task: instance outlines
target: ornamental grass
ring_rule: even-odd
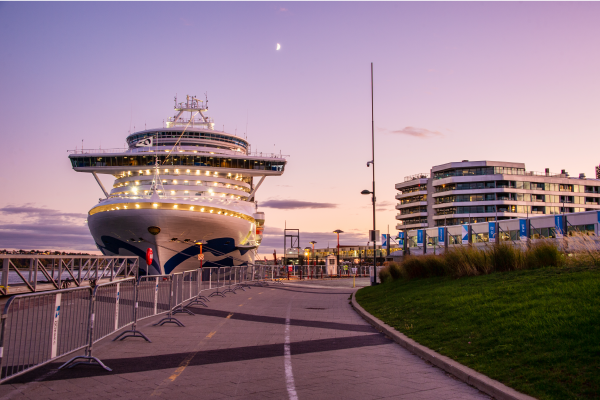
[[[391,263],[381,271],[380,278],[382,282],[403,279],[425,278],[439,276],[450,276],[456,278],[489,274],[495,272],[502,272],[534,269],[546,267],[564,267],[589,265],[600,266],[600,241],[597,237],[579,234],[575,233],[558,241],[544,240],[537,240],[526,245],[520,243],[502,242],[480,248],[473,246],[457,246],[440,255],[406,256],[401,263]]]

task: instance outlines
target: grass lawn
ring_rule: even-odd
[[[426,278],[407,281],[400,280],[362,289],[357,292],[357,300],[367,311],[416,341],[517,390],[540,399],[600,399],[600,268],[543,268],[461,278]]]

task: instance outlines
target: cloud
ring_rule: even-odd
[[[69,219],[74,218],[84,219],[87,218],[87,215],[83,213],[66,213],[56,210],[49,209],[45,208],[33,207],[26,205],[24,206],[8,206],[0,208],[0,214],[11,215],[23,215],[26,217],[30,217],[34,218],[38,217],[51,218],[65,218]]]
[[[390,130],[383,128],[379,129],[389,133],[406,135],[419,138],[443,137],[443,134],[438,131],[431,131],[427,129],[423,128],[418,128],[409,126],[399,130]]]
[[[376,211],[393,211],[396,204],[395,202],[389,201],[382,201],[376,203]]]
[[[279,7],[279,12],[286,12],[289,10],[286,8],[281,7],[280,9]]]
[[[330,203],[310,202],[306,201],[294,200],[268,200],[260,203],[259,202],[259,206],[262,207],[278,209],[313,209],[332,208],[336,208],[338,204]]]
[[[0,248],[32,250],[65,250],[98,251],[86,223],[87,214],[81,213],[70,213],[52,209],[37,207],[28,204],[21,206],[8,206],[0,208]]]

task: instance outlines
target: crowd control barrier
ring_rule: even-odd
[[[86,348],[89,343],[89,319],[92,294],[92,289],[88,288],[81,288],[65,289],[38,294],[27,294],[11,297],[6,304],[2,318],[2,331],[0,337],[2,353],[0,381],[23,373],[35,367],[40,366],[73,352]]]
[[[266,266],[245,266],[198,269],[169,275],[143,276],[138,279],[133,277],[100,284],[93,287],[82,287],[35,293],[15,295],[9,299],[4,308],[0,336],[0,383],[64,356],[85,349],[84,355],[77,355],[66,362],[59,369],[70,368],[80,364],[95,365],[111,370],[92,354],[94,344],[124,328],[130,327],[112,340],[122,340],[129,337],[139,337],[151,342],[137,327],[138,321],[151,317],[166,314],[156,325],[168,323],[185,326],[173,316],[181,312],[196,315],[186,308],[191,305],[207,306],[210,296],[221,295],[251,288],[251,285],[264,286],[280,273],[278,267]]]

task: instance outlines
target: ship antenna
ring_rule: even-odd
[[[129,134],[131,133],[132,117],[133,106],[131,103],[131,108],[130,123]]]
[[[247,112],[247,117],[246,130],[244,135],[246,140],[247,140],[247,136],[248,124],[248,109]]]

